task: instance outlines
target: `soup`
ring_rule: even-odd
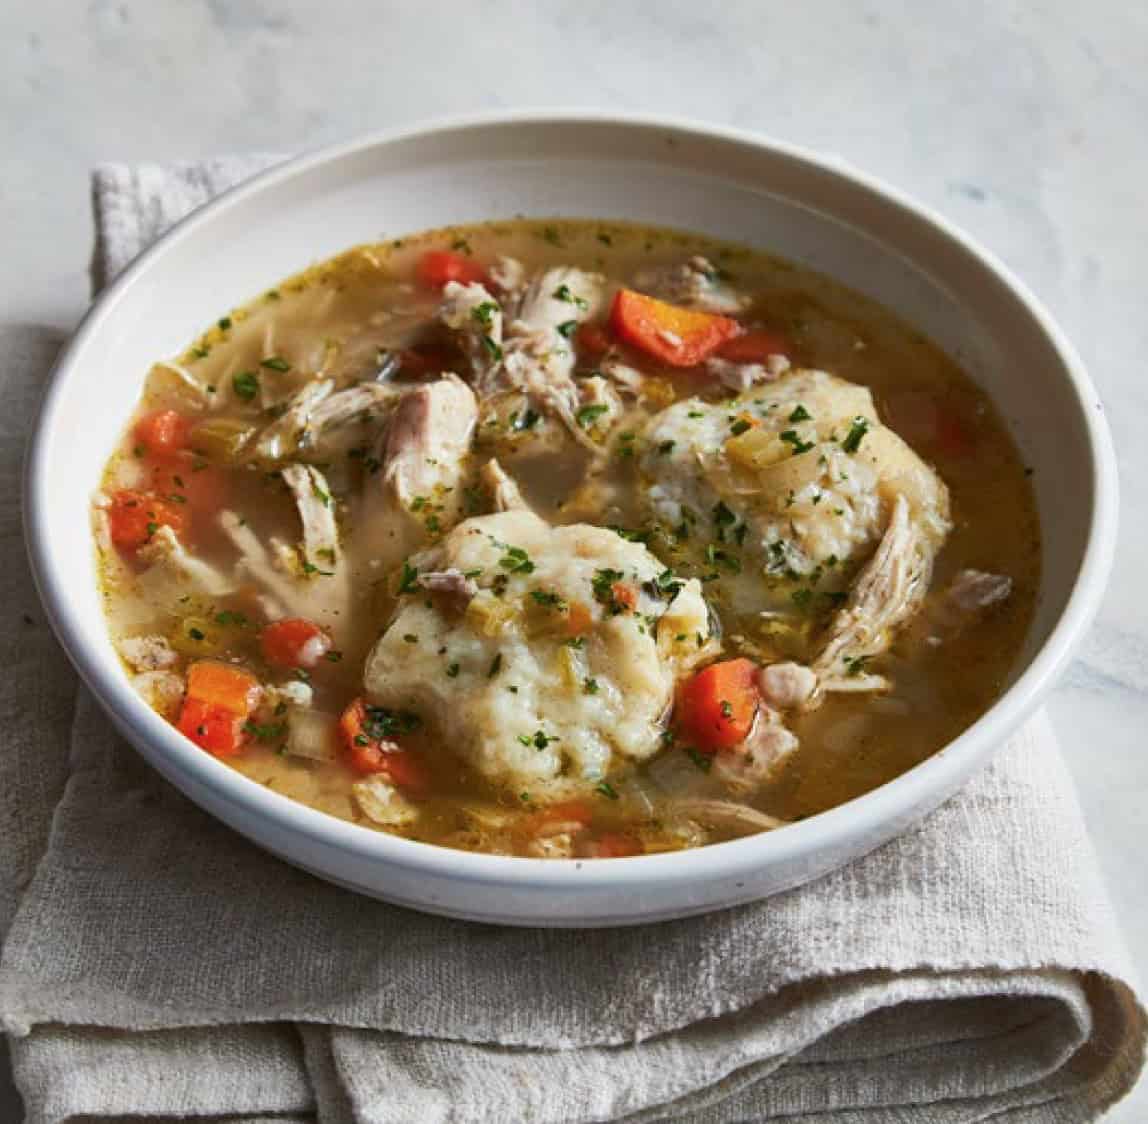
[[[616,223],[526,220],[437,231],[346,251],[223,316],[179,358],[157,362],[92,507],[108,626],[138,692],[193,742],[263,786],[362,826],[450,847],[547,858],[612,857],[681,849],[781,827],[872,790],[933,754],[977,718],[1003,690],[1031,618],[1039,577],[1039,528],[1026,471],[993,405],[943,353],[886,310],[824,277],[754,251],[679,232]]]

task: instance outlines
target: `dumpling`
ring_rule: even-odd
[[[948,492],[940,478],[895,433],[880,422],[869,390],[821,371],[800,369],[763,388],[717,403],[693,399],[678,402],[656,416],[646,429],[641,463],[650,513],[684,557],[715,572],[737,612],[790,612],[808,599],[824,597],[827,605],[842,597],[861,564],[873,553],[890,520],[895,499],[902,495],[929,557],[936,553],[950,528]]]
[[[677,580],[647,548],[610,530],[581,524],[553,527],[528,510],[512,510],[465,520],[433,548],[411,558],[404,569],[400,606],[367,660],[364,682],[371,703],[417,712],[436,737],[490,781],[535,800],[593,791],[614,769],[650,758],[660,747],[676,679],[715,650],[699,582]]]

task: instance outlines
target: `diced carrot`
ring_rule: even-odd
[[[575,825],[580,829],[586,827],[593,820],[593,809],[589,801],[574,798],[550,804],[538,810],[531,820],[531,826],[537,831],[542,831],[555,825]]]
[[[181,506],[151,493],[125,489],[113,494],[108,511],[111,538],[116,545],[127,550],[134,550],[146,544],[160,526],[169,526],[178,536],[186,529],[186,513]]]
[[[258,704],[261,690],[258,680],[243,668],[217,660],[200,660],[191,664],[188,670],[186,691],[177,725],[180,731],[198,745],[217,756],[234,756],[241,752],[248,739],[244,728],[247,720]]]
[[[326,632],[316,624],[305,619],[291,618],[270,623],[262,629],[259,640],[264,659],[273,666],[293,668],[314,668],[331,649],[332,641]]]
[[[635,586],[621,582],[614,582],[611,587],[611,594],[612,602],[617,610],[629,613],[636,610],[638,602],[638,591]]]
[[[580,636],[589,631],[593,623],[593,618],[590,608],[584,603],[575,601],[570,604],[565,620],[566,632],[571,636]]]
[[[693,742],[700,751],[712,754],[738,745],[749,735],[758,705],[757,667],[750,659],[738,658],[709,665],[691,677],[679,690],[677,722],[682,736]]]
[[[357,697],[343,712],[339,721],[339,728],[346,752],[347,764],[353,771],[362,775],[383,774],[394,784],[413,795],[423,795],[429,786],[429,777],[423,762],[415,752],[402,746],[394,739],[372,738],[366,733],[365,726],[368,715],[366,701]]]
[[[237,756],[242,750],[247,740],[243,727],[245,721],[225,708],[187,697],[183,702],[177,725],[178,729],[193,742],[214,755],[221,757]]]
[[[608,858],[627,857],[644,853],[644,847],[639,839],[628,833],[613,831],[603,833],[591,841],[587,849],[587,857],[598,858]]]
[[[443,288],[449,281],[456,281],[464,284],[485,282],[487,273],[480,264],[461,254],[444,250],[431,250],[424,253],[417,263],[416,270],[417,277],[422,284],[430,288]]]
[[[748,364],[765,362],[768,356],[778,354],[788,356],[792,353],[789,343],[781,334],[762,329],[755,329],[729,339],[717,349],[718,356],[731,362]]]
[[[243,718],[248,717],[258,704],[261,688],[258,680],[252,673],[237,665],[217,660],[199,660],[190,665],[187,675],[187,697],[228,711]]]
[[[169,455],[185,448],[192,423],[190,419],[172,409],[164,409],[148,413],[139,419],[134,428],[134,436],[137,444],[151,455]]]
[[[618,337],[646,352],[662,362],[675,367],[691,367],[700,363],[724,343],[740,333],[742,328],[735,320],[722,316],[681,308],[631,290],[622,289],[615,295],[610,318],[611,328]]]
[[[609,333],[604,325],[596,323],[583,323],[578,328],[575,339],[577,351],[588,358],[597,358],[609,350],[613,343]]]

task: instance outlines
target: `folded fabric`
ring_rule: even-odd
[[[577,932],[503,929],[421,915],[349,894],[278,862],[209,818],[141,763],[82,690],[65,734],[73,683],[47,637],[20,570],[8,587],[10,614],[27,612],[36,666],[6,637],[18,671],[2,697],[10,738],[0,822],[4,891],[20,900],[0,960],[0,1011],[30,1122],[129,1117],[341,1122],[693,1120],[906,1121],[1081,1121],[1093,1119],[1133,1084],[1142,1063],[1146,1020],[1054,738],[1042,716],[1021,732],[991,765],[922,825],[865,858],[812,884],[737,910],[642,928]],[[97,282],[105,281],[180,215],[267,161],[245,159],[169,169],[104,169],[96,175]],[[50,348],[24,347],[28,360],[7,374],[6,401],[27,404]],[[4,549],[19,546],[12,505],[1,512]],[[46,814],[66,773],[66,787],[48,829]],[[22,887],[46,838],[31,884]]]

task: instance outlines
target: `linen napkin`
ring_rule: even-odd
[[[0,1014],[31,1123],[148,1118],[375,1124],[443,1121],[784,1120],[850,1124],[999,1120],[1060,1122],[1092,1120],[1131,1087],[1143,1062],[1146,1019],[1048,720],[1038,717],[979,775],[921,826],[840,871],[756,905],[642,928],[574,932],[510,929],[433,918],[352,895],[281,863],[216,823],[158,777],[119,739],[51,641],[18,556],[14,447],[52,347],[22,334],[8,342],[0,450],[0,595],[19,624],[0,639],[8,677],[0,701],[8,741],[0,766],[0,923],[16,911],[0,959]],[[269,161],[247,158],[168,168],[105,168],[96,173],[96,285],[107,280],[181,214]]]

